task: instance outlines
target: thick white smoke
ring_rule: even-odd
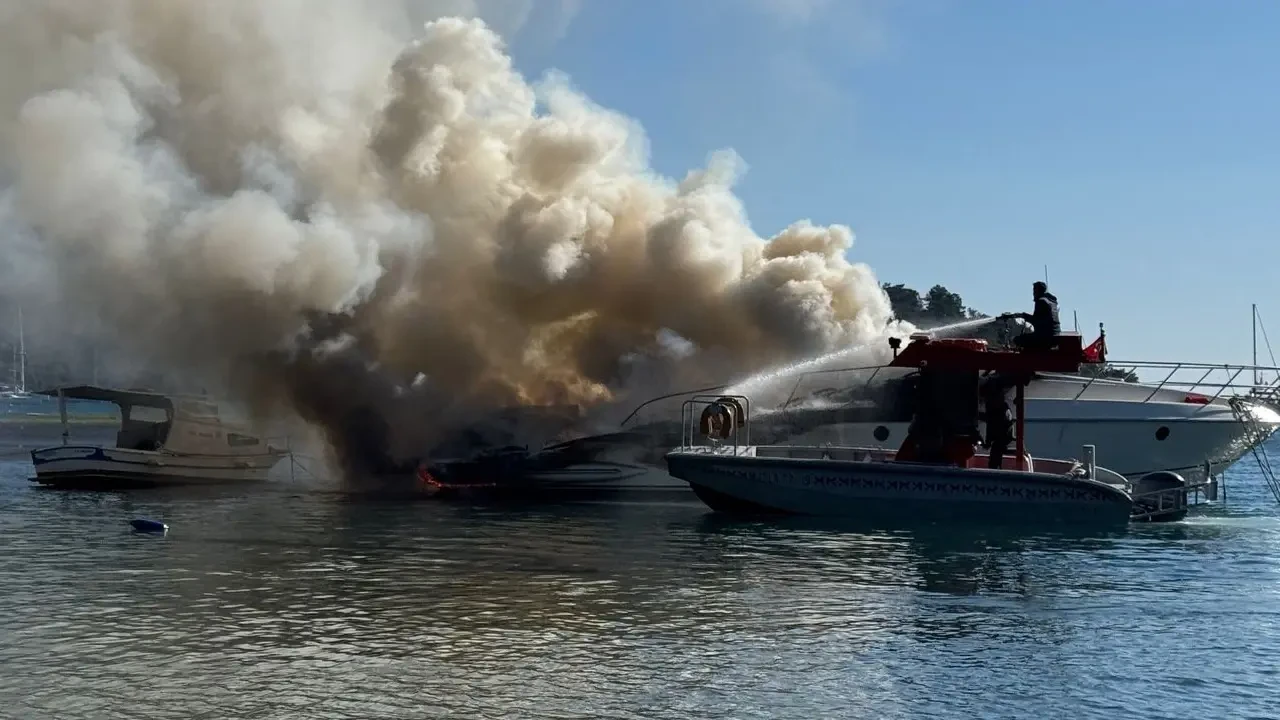
[[[731,187],[742,163],[730,152],[676,183],[648,169],[646,138],[634,122],[592,104],[558,74],[532,86],[515,71],[500,39],[482,20],[448,17],[431,21],[409,42],[406,18],[435,15],[421,4],[310,0],[23,0],[0,9],[0,249],[6,258],[1,279],[46,319],[109,342],[119,356],[235,393],[263,408],[289,408],[324,428],[343,453],[352,429],[383,422],[380,453],[405,454],[443,428],[503,404],[583,406],[607,402],[638,378],[730,377],[878,338],[890,320],[891,308],[869,268],[844,259],[854,239],[847,227],[797,223],[767,241],[754,234]]]

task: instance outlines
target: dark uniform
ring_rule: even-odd
[[[1034,310],[1032,314],[1023,313],[1016,315],[1030,322],[1034,328],[1032,332],[1014,338],[1014,343],[1023,349],[1046,349],[1052,346],[1061,332],[1057,297],[1048,292],[1045,283],[1037,282],[1033,284]]]
[[[986,439],[983,445],[989,449],[988,468],[997,469],[1002,467],[1003,458],[1013,440],[1013,415],[1008,403],[1006,389],[997,378],[992,377],[984,385],[982,391],[984,408],[983,417],[986,424]]]

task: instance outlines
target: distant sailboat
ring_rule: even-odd
[[[27,355],[25,348],[25,336],[23,322],[22,309],[18,306],[17,313],[17,342],[14,347],[14,354],[12,366],[13,380],[11,389],[0,394],[1,398],[12,399],[27,398],[31,397],[26,388],[26,379],[25,375]]]

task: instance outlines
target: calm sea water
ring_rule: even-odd
[[[1048,718],[1274,718],[1280,715],[1280,514],[1268,492],[1242,463],[1230,476],[1226,506],[1182,523],[1090,537],[993,535],[976,530],[870,534],[804,524],[719,521],[693,499],[497,511],[422,502],[361,501],[296,480],[250,489],[89,494],[29,488],[30,470],[11,435],[0,446],[0,563],[0,716],[18,718],[525,718]],[[168,537],[131,535],[127,522],[138,516],[159,517],[172,526]]]

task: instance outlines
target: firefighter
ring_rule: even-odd
[[[998,376],[992,376],[984,384],[982,390],[984,409],[983,418],[986,424],[986,437],[983,445],[989,452],[988,469],[998,469],[1002,467],[1003,459],[1013,438],[1013,416],[1008,401],[1006,388]]]
[[[1033,285],[1033,293],[1034,309],[1033,313],[1010,313],[1000,316],[1005,319],[1020,318],[1032,324],[1034,330],[1014,338],[1015,344],[1022,349],[1048,349],[1053,346],[1061,332],[1057,297],[1047,291],[1047,283],[1037,280]]]

